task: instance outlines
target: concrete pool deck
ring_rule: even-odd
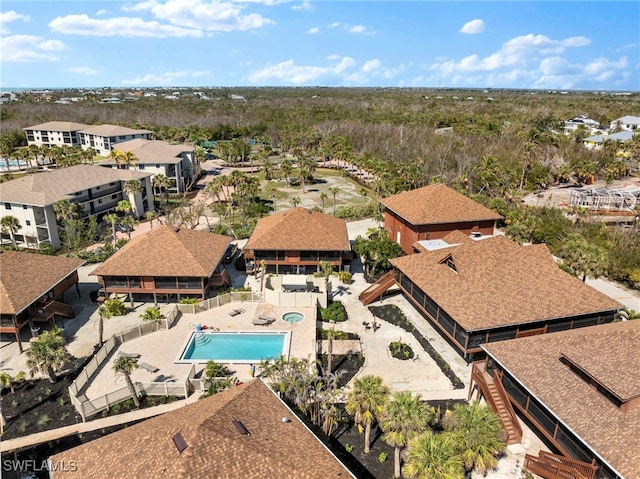
[[[193,364],[177,364],[176,362],[186,345],[188,339],[198,324],[222,331],[270,332],[291,331],[289,357],[306,358],[315,351],[315,309],[307,307],[278,307],[263,303],[252,303],[245,302],[228,304],[197,314],[182,314],[174,326],[168,330],[157,331],[124,343],[114,350],[95,375],[85,393],[87,398],[91,400],[125,386],[124,377],[113,372],[111,366],[118,352],[141,354],[138,363],[146,363],[159,369],[155,374],[141,368],[134,369],[131,377],[134,382],[146,382],[169,381],[184,382]],[[225,362],[237,378],[243,381],[250,379],[249,364],[242,363]],[[300,312],[306,317],[301,321],[292,325],[281,318],[282,314],[293,310]],[[252,325],[252,319],[260,315],[275,317],[275,322],[268,326]],[[228,314],[235,309],[242,309],[243,313],[233,316]],[[204,363],[195,364],[196,371],[204,369]]]

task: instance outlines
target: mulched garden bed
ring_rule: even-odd
[[[415,354],[411,347],[407,344],[400,341],[397,341],[390,343],[389,348],[392,357],[396,359],[403,360],[410,360],[414,358]]]
[[[401,328],[406,331],[412,333],[427,353],[428,353],[451,382],[453,389],[465,389],[464,384],[451,368],[447,362],[435,349],[431,344],[415,327],[411,322],[403,313],[397,305],[389,304],[390,305],[370,306],[368,308],[373,315],[381,319]]]
[[[339,372],[338,385],[339,388],[343,387],[358,373],[365,363],[365,357],[361,354],[350,354],[346,355],[333,355],[332,372]],[[322,370],[327,367],[327,355],[320,355],[318,359],[319,359]]]

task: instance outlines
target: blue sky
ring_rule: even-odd
[[[97,1],[3,0],[0,9],[0,86],[21,88],[195,86],[308,86],[448,87],[604,90],[640,91],[640,2],[555,1],[545,2],[498,1],[439,1],[187,0]]]

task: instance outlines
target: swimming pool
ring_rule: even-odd
[[[262,332],[235,331],[231,332],[192,332],[176,363],[202,363],[212,359],[217,362],[254,363],[270,358],[276,358],[282,355],[288,356],[290,341],[290,332]]]

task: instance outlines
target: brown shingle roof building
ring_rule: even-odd
[[[220,263],[228,245],[232,241],[230,237],[202,231],[176,227],[169,225],[164,225],[153,229],[147,233],[133,238],[132,241],[95,269],[91,274],[105,276],[196,276],[209,277]]]
[[[173,145],[161,140],[151,140],[138,138],[117,144],[117,150],[131,152],[137,158],[136,165],[157,164],[176,164],[183,161],[183,153],[193,151],[193,146],[183,145]],[[116,161],[112,158],[108,158],[100,163],[102,165],[115,165]]]
[[[51,461],[68,464],[74,460],[78,470],[54,472],[53,479],[80,477],[87,479],[120,478],[201,478],[205,477],[226,478],[266,479],[279,478],[321,479],[355,477],[307,428],[261,380],[257,379],[238,387],[217,394],[161,416],[153,418],[51,457]],[[180,453],[172,440],[179,433],[187,447]],[[241,434],[232,421],[239,421],[250,434]]]
[[[640,343],[640,321],[628,321],[482,345],[491,362],[504,374],[503,383],[513,402],[556,447],[578,460],[589,462],[593,459],[607,474],[599,477],[613,477],[635,479],[640,477],[640,442],[638,434],[640,427],[640,355],[637,348]]]
[[[73,309],[67,305],[61,305],[64,311],[56,310],[57,300],[73,285],[78,283],[77,269],[85,262],[79,259],[62,256],[50,256],[33,253],[0,250],[0,313],[1,317],[0,332],[15,334],[21,353],[23,349],[19,331],[26,325],[33,321],[48,321],[56,314],[62,312],[66,315],[73,316]]]
[[[202,231],[164,225],[134,239],[93,271],[91,275],[97,275],[107,294],[114,293],[148,294],[174,294],[193,295],[204,297],[211,286],[219,286],[230,281],[228,274],[221,263],[226,250],[231,241],[230,237]]]
[[[477,233],[481,235],[492,235],[494,230],[496,221],[502,219],[502,216],[443,184],[433,184],[397,194],[380,200],[385,209],[385,228],[389,233],[391,238],[402,246],[404,251],[409,254],[414,252],[412,245],[421,240],[429,240],[440,239],[456,229],[468,235],[472,233]]]
[[[399,273],[399,283],[407,295],[421,307],[427,307],[431,320],[436,319],[441,328],[449,329],[448,336],[459,335],[456,342],[464,350],[477,349],[480,343],[492,338],[490,331],[500,328],[513,328],[513,338],[520,331],[546,327],[552,323],[574,318],[564,329],[577,326],[582,321],[584,326],[612,320],[614,314],[622,305],[560,269],[545,245],[520,246],[503,236],[496,236],[480,240],[465,238],[458,233],[454,233],[443,240],[458,245],[393,259],[392,263]],[[464,345],[469,335],[477,336],[476,340]]]
[[[250,262],[255,262],[265,261],[270,272],[289,272],[292,267],[304,266],[307,272],[315,271],[321,261],[326,261],[339,269],[343,264],[351,260],[351,248],[345,221],[316,211],[299,207],[280,213],[274,214],[259,220],[255,229],[245,247],[245,258]],[[279,270],[274,270],[277,265]]]
[[[300,207],[265,217],[259,220],[254,231],[246,245],[246,249],[273,250],[313,250],[330,251],[335,250],[350,251],[350,244],[345,221],[316,211]]]

